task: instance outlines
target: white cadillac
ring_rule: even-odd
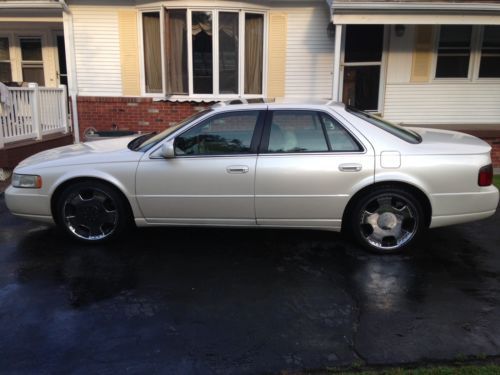
[[[57,223],[73,237],[90,242],[109,240],[123,232],[132,222],[139,226],[200,226],[306,228],[336,231],[345,230],[366,249],[383,253],[395,252],[407,247],[424,229],[483,219],[495,214],[500,194],[492,184],[492,169],[489,145],[478,138],[457,132],[430,129],[402,128],[370,115],[335,103],[304,102],[264,104],[218,104],[161,133],[71,145],[39,153],[21,162],[15,169],[11,185],[6,192],[6,203],[12,213],[30,219]]]

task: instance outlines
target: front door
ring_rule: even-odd
[[[175,144],[176,157],[172,159],[155,159],[145,158],[139,163],[136,179],[137,200],[147,222],[170,224],[255,225],[254,185],[257,155],[257,142],[261,119],[265,112],[253,111],[237,111],[213,116],[176,137]]]
[[[354,187],[364,180],[373,180],[374,168],[374,159],[373,150],[363,145],[341,124],[328,113],[318,111],[276,110],[269,113],[264,134],[264,148],[258,158],[256,181],[256,211],[258,224],[272,226],[285,226],[339,228],[344,210]]]
[[[354,107],[358,109],[377,112],[380,110],[379,105],[379,100],[382,68],[384,37],[384,25],[347,25],[346,29],[344,45],[343,66],[343,78],[342,101],[346,104]]]

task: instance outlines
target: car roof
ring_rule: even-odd
[[[259,102],[249,102],[244,99],[239,99],[216,103],[211,108],[215,110],[224,111],[258,109],[314,109],[328,107],[343,109],[345,108],[345,103],[337,102],[331,100],[313,99],[303,99],[279,99],[275,100],[259,99]]]

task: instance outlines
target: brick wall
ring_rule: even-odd
[[[212,104],[206,103],[176,102],[155,102],[150,98],[141,98],[101,97],[78,97],[78,104],[80,135],[83,142],[84,138],[84,133],[86,129],[91,127],[100,130],[126,130],[146,132],[156,131],[159,132],[170,126],[171,126],[198,111],[202,110]]]
[[[494,168],[496,168],[500,169],[500,137],[496,137],[494,138],[484,138],[485,141],[489,143],[492,147],[491,155],[492,161]]]

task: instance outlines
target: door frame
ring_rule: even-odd
[[[344,25],[344,29],[342,33],[339,80],[339,102],[343,102],[344,76],[344,66],[380,66],[379,88],[378,101],[378,107],[376,111],[368,111],[368,112],[381,114],[383,117],[384,111],[385,97],[388,55],[390,43],[391,25],[382,25],[384,29],[383,36],[382,54],[380,62],[367,62],[345,63],[345,52],[347,28],[350,25]]]

